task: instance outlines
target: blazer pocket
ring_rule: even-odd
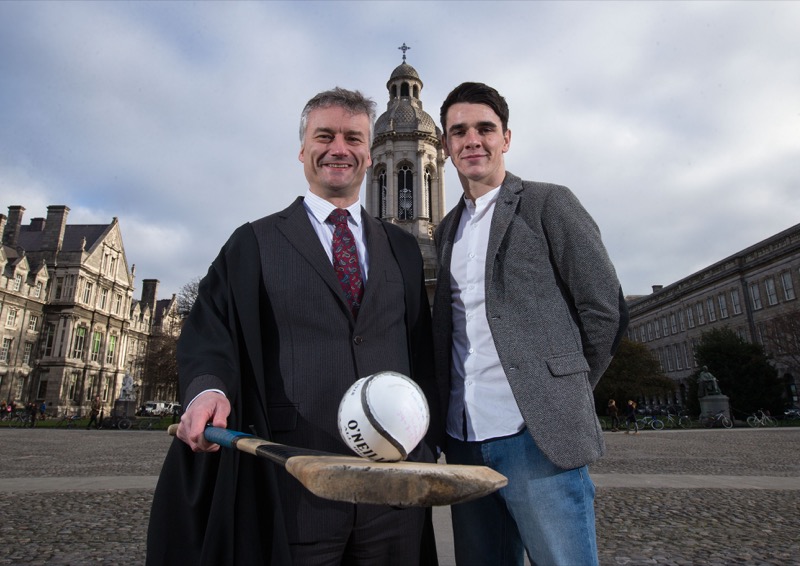
[[[279,405],[269,405],[267,408],[270,430],[273,432],[285,432],[292,431],[296,428],[297,424],[298,406],[294,404],[281,404]]]
[[[579,353],[564,355],[546,359],[549,370],[553,376],[559,377],[583,373],[588,373],[590,370],[589,364],[583,355]]]

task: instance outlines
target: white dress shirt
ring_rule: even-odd
[[[332,241],[334,229],[334,225],[326,221],[331,212],[338,207],[308,190],[304,197],[304,204],[310,221],[329,259],[333,265]],[[368,256],[363,233],[363,225],[361,215],[360,199],[345,209],[350,213],[348,219],[348,225],[352,232],[356,242],[363,283],[366,284],[368,273]]]
[[[500,361],[488,323],[485,302],[486,255],[492,218],[499,191],[499,187],[474,201],[465,198],[465,207],[458,226],[453,245],[451,264],[451,290],[453,321],[453,336],[451,390],[447,421],[447,433],[459,440],[479,441],[512,435],[523,429],[525,425]]]

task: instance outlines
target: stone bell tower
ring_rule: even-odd
[[[368,171],[364,202],[367,213],[398,225],[416,237],[423,254],[426,280],[432,282],[436,272],[436,255],[433,240],[433,231],[443,217],[445,210],[445,184],[444,168],[445,158],[441,142],[441,131],[431,116],[424,111],[420,95],[423,84],[416,70],[406,62],[406,51],[411,48],[404,44],[400,48],[403,52],[403,61],[392,73],[386,85],[389,97],[386,111],[377,118],[371,151],[373,164]]]

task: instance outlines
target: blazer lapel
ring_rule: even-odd
[[[319,273],[321,280],[334,291],[349,313],[349,307],[346,302],[341,286],[331,263],[321,245],[319,239],[310,222],[302,197],[299,198],[289,207],[278,214],[285,220],[277,226],[297,252],[306,259],[311,266]]]
[[[486,285],[490,284],[493,279],[494,259],[499,252],[499,248],[514,217],[518,208],[521,192],[523,188],[521,179],[507,172],[499,193],[492,219],[486,258]]]

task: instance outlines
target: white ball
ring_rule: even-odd
[[[345,393],[339,405],[338,418],[339,432],[344,442],[358,455],[380,462],[405,460],[426,434],[430,419],[429,407],[422,391],[416,383],[402,374],[391,371],[383,371],[356,381]]]

